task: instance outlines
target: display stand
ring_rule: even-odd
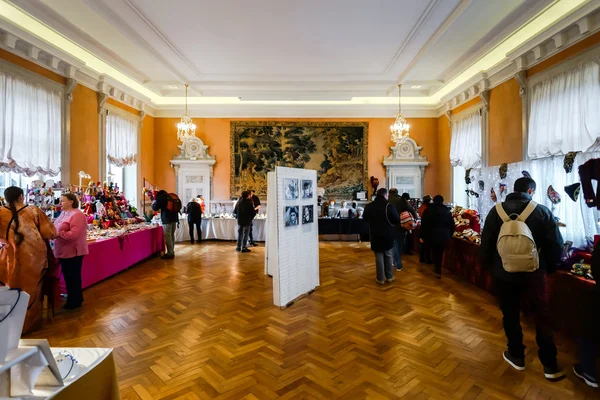
[[[265,255],[265,273],[273,277],[273,288],[274,304],[280,307],[287,307],[300,297],[310,293],[319,285],[319,257],[317,199],[313,193],[310,197],[304,197],[304,193],[301,189],[303,181],[312,182],[313,188],[317,187],[317,171],[280,167],[276,167],[275,171],[268,174],[268,210],[266,246]]]

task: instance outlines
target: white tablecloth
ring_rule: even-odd
[[[33,392],[35,396],[29,396],[21,399],[33,400],[50,399],[80,399],[84,398],[88,400],[115,400],[120,399],[119,388],[116,373],[116,369],[112,353],[112,349],[100,348],[52,348],[52,353],[57,354],[63,350],[73,355],[78,362],[78,372],[76,376],[65,379],[63,387],[42,387],[36,386]],[[8,396],[8,393],[3,393],[4,390],[9,391],[8,385],[3,384],[0,390],[0,399],[4,395]]]
[[[237,220],[233,219],[219,218],[202,219],[202,238],[205,239],[228,240],[233,241],[237,240],[238,230]],[[175,233],[175,238],[176,242],[190,241],[189,230],[187,219],[181,219],[178,227]],[[265,241],[265,219],[255,219],[253,222],[253,236],[255,241]]]

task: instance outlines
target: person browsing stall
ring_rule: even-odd
[[[54,241],[54,256],[59,260],[64,278],[67,292],[67,301],[64,307],[66,309],[76,309],[81,307],[83,301],[82,286],[82,268],[83,258],[89,253],[87,239],[87,218],[79,208],[79,201],[76,195],[72,193],[66,193],[61,196],[60,201],[62,209],[61,213],[54,223],[57,232],[57,236]]]

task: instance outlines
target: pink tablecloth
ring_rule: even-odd
[[[131,233],[121,237],[98,241],[89,244],[89,254],[84,257],[82,269],[82,287],[86,288],[136,264],[157,253],[164,251],[164,244],[163,229],[160,225],[154,228]],[[61,272],[61,280],[60,287],[61,293],[66,293],[66,289],[63,277]]]

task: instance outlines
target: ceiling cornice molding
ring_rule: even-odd
[[[234,105],[193,105],[189,107],[189,112],[192,118],[256,118],[260,117],[269,118],[386,118],[395,119],[397,112],[397,106],[391,105],[301,105],[260,105],[236,104]],[[409,108],[403,106],[403,113],[405,118],[437,118],[437,111],[435,107]],[[180,118],[183,113],[182,107],[162,106],[154,112],[156,118]]]
[[[504,60],[488,71],[479,73],[442,98],[439,104],[428,106],[405,105],[407,113],[412,108],[415,117],[436,117],[453,108],[514,77],[518,72],[532,67],[600,30],[600,2],[588,2],[514,51],[510,52]],[[106,94],[114,99],[139,110],[143,108],[149,115],[156,116],[181,114],[182,105],[153,105],[149,98],[113,78],[100,74],[88,67],[84,63],[6,20],[0,17],[0,47],[21,57],[68,78],[73,78],[79,83],[93,90]],[[334,105],[322,104],[262,104],[242,103],[240,104],[219,104],[194,106],[199,116],[243,118],[248,117],[304,117],[308,118],[395,117],[396,110],[393,104],[338,104]]]
[[[600,30],[600,3],[591,2],[583,6],[561,21],[537,35],[522,46],[507,55],[506,59],[487,72],[474,77],[443,97],[441,103],[453,109],[479,95],[481,82],[486,80],[490,90],[512,78],[520,71],[526,70],[542,62]]]

